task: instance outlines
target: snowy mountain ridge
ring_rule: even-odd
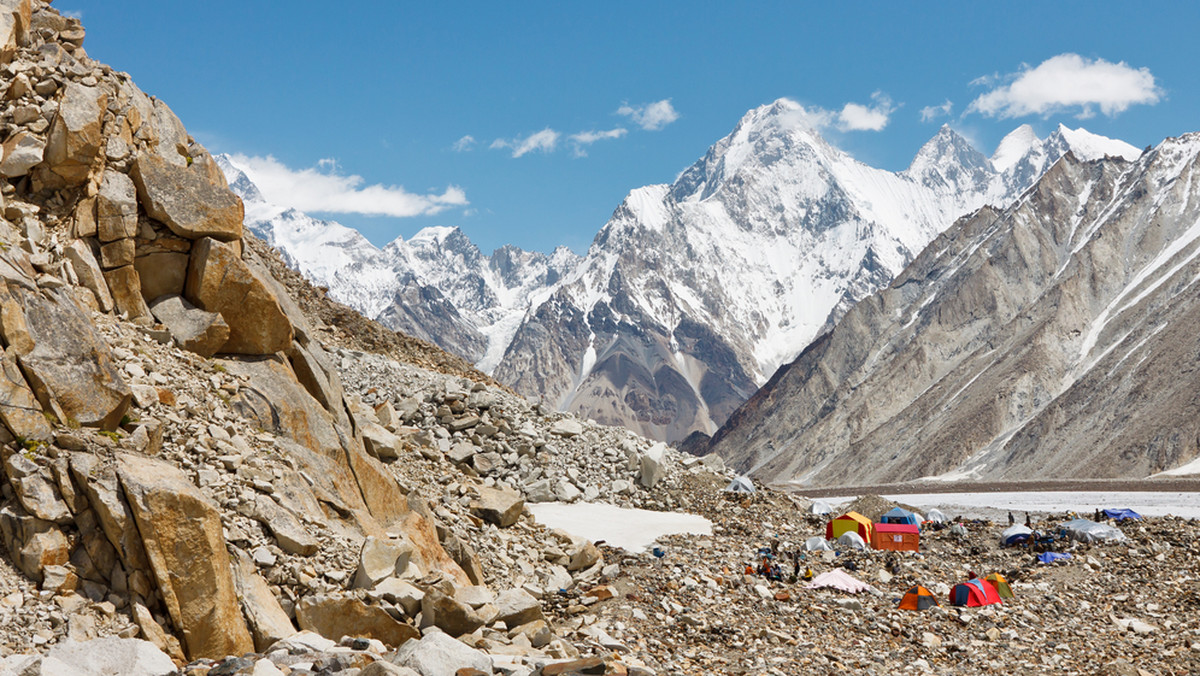
[[[1042,140],[1026,124],[1007,136],[990,159],[946,125],[922,147],[906,171],[890,172],[868,166],[829,144],[809,124],[801,105],[782,99],[749,111],[729,134],[671,183],[632,189],[582,259],[562,247],[549,256],[504,246],[487,258],[456,228],[431,228],[378,249],[349,228],[265,204],[249,177],[227,158],[219,158],[232,187],[247,201],[247,226],[282,250],[289,263],[330,290],[331,295],[391,327],[425,338],[467,357],[525,395],[605,423],[625,425],[645,435],[674,442],[696,431],[711,433],[776,370],[832,326],[858,300],[888,284],[921,249],[959,217],[988,204],[1005,207],[1069,150],[1083,160],[1114,153],[1131,160],[1141,153],[1130,145],[1061,126]]]

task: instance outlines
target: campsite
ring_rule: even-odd
[[[660,538],[662,558],[603,547],[605,558],[621,563],[622,576],[609,584],[615,598],[589,607],[597,618],[592,626],[614,651],[653,655],[658,673],[798,674],[890,673],[1001,674],[1016,673],[1109,674],[1200,674],[1200,584],[1194,564],[1200,554],[1200,523],[1172,516],[1103,521],[1126,539],[1088,542],[1069,533],[1053,547],[1072,557],[1050,564],[1038,563],[1032,546],[1000,544],[1008,521],[956,520],[952,513],[936,529],[925,514],[917,551],[857,549],[825,539],[832,520],[854,510],[863,516],[836,527],[841,535],[875,529],[881,515],[899,506],[874,495],[833,507],[829,514],[813,514],[812,501],[797,495],[766,490],[732,493],[696,478],[673,496],[681,510],[704,516],[713,522],[712,535],[678,534]],[[745,571],[761,551],[776,547],[785,579],[776,581]],[[952,590],[970,580],[993,598],[985,605],[953,605]],[[1033,527],[1058,533],[1076,515],[1033,513]],[[803,578],[790,583],[792,550],[804,552],[801,572],[811,566],[817,588]],[[582,602],[565,601],[559,611],[569,623]],[[871,589],[854,593],[841,590],[848,580]]]

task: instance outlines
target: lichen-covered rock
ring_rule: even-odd
[[[205,175],[188,167],[171,164],[158,155],[142,153],[135,160],[130,174],[136,187],[138,199],[150,217],[164,224],[178,236],[193,240],[210,237],[223,241],[240,240],[243,230],[243,206],[240,198],[227,189],[215,184]]]
[[[200,308],[221,314],[230,328],[230,337],[220,351],[235,354],[270,354],[286,350],[293,341],[293,330],[273,292],[241,259],[234,247],[211,238],[205,238],[198,241],[192,249],[185,294],[190,301]]]

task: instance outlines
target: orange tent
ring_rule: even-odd
[[[899,609],[912,610],[923,610],[936,605],[940,605],[936,597],[927,589],[920,585],[916,585],[908,590],[902,599],[899,605]]]
[[[857,532],[866,544],[872,542],[873,525],[870,519],[856,512],[851,511],[834,519],[827,524],[826,533],[826,539],[835,540],[848,531]]]
[[[1004,577],[998,573],[994,572],[984,578],[988,582],[992,584],[996,588],[998,595],[1002,598],[1015,598],[1011,588]]]
[[[917,526],[908,524],[886,523],[879,523],[873,525],[873,540],[871,544],[872,548],[879,550],[906,551],[919,551],[919,530]]]

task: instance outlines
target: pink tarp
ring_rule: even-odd
[[[814,578],[805,588],[814,589],[828,587],[855,594],[864,591],[868,591],[872,589],[870,585],[855,578],[842,569],[838,568],[821,574]]]

